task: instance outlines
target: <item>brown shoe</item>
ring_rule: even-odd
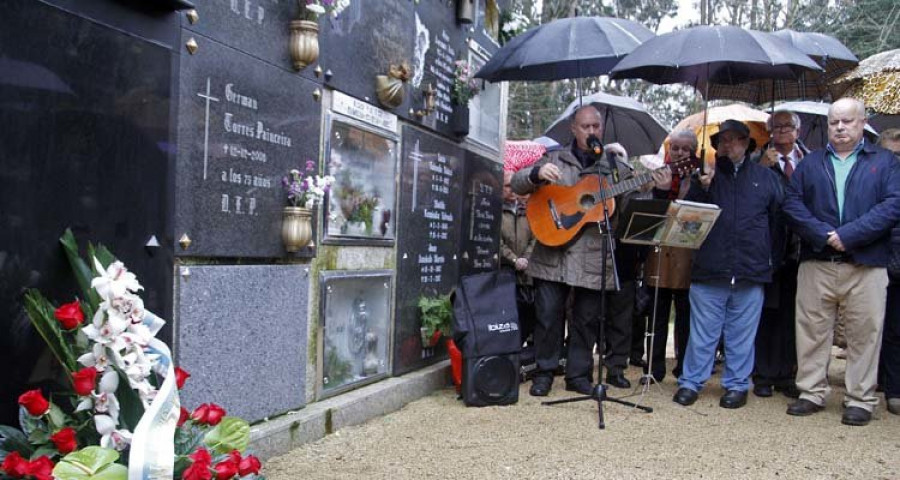
[[[800,399],[790,405],[789,406],[786,413],[789,415],[798,416],[808,416],[818,412],[824,409],[824,406],[821,406],[809,400],[804,399]]]

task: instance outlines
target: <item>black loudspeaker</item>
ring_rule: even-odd
[[[513,404],[518,401],[519,387],[519,353],[512,354],[483,356],[464,360],[464,366],[462,380],[462,391],[464,403],[469,406],[480,406]]]

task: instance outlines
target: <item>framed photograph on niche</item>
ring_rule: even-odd
[[[390,370],[389,360],[391,329],[392,272],[387,270],[370,271],[345,271],[323,272],[320,276],[321,308],[318,330],[318,368],[317,398],[328,397],[385,377]]]
[[[325,243],[346,244],[392,245],[395,237],[396,171],[399,137],[394,133],[381,130],[372,125],[332,112],[327,116],[328,134],[326,145],[326,173],[334,177],[335,181],[328,196],[325,215]]]

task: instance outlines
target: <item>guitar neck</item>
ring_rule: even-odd
[[[647,173],[620,182],[600,191],[597,199],[604,199],[616,196],[639,188],[646,183],[652,180],[652,174]]]

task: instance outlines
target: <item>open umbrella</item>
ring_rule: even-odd
[[[729,99],[755,104],[762,104],[779,100],[808,99],[820,100],[836,96],[841,92],[830,83],[844,73],[853,69],[859,62],[856,56],[837,39],[820,33],[810,32],[799,32],[787,29],[774,32],[773,35],[786,41],[807,55],[823,68],[822,72],[806,71],[797,78],[764,79],[733,85],[710,85],[708,99]]]
[[[818,71],[822,70],[811,58],[782,39],[770,34],[731,26],[698,26],[691,28],[675,31],[649,39],[635,49],[610,72],[610,77],[615,79],[638,78],[658,84],[685,83],[692,85],[708,99],[708,87],[713,84],[731,85],[760,79],[797,78],[804,72],[810,70]],[[702,135],[701,152],[705,153],[706,135]]]
[[[655,35],[652,31],[637,23],[626,19],[602,17],[574,17],[555,20],[533,28],[519,35],[499,49],[474,76],[493,82],[504,81],[545,81],[580,78],[605,74],[638,45]]]
[[[864,101],[867,107],[876,113],[885,114],[900,114],[900,49],[896,49],[879,53],[864,59],[857,68],[843,75],[835,81],[836,86],[844,91],[843,95],[858,98]]]
[[[570,119],[581,105],[592,104],[600,111],[605,119],[604,135],[601,141],[605,143],[618,142],[633,156],[655,153],[666,137],[667,131],[646,109],[641,103],[630,98],[601,93],[595,93],[581,97],[570,103],[564,111],[550,126],[544,133],[564,146],[572,141],[573,136],[570,127]]]
[[[766,122],[769,116],[766,112],[740,104],[731,104],[731,105],[712,107],[703,112],[696,113],[685,118],[674,127],[673,131],[688,129],[692,130],[696,133],[702,144],[708,144],[711,136],[718,132],[719,125],[727,119],[733,119],[741,121],[747,125],[750,130],[750,135],[756,142],[757,146],[761,146],[770,139],[766,127]],[[704,153],[707,164],[714,162],[715,152],[711,150]]]
[[[810,149],[814,149],[823,148],[827,143],[827,120],[828,110],[831,104],[824,102],[796,101],[798,102],[787,102],[780,104],[776,107],[775,112],[784,111],[789,111],[797,114],[801,122],[801,128],[799,137],[806,147]],[[873,127],[866,125],[864,134],[868,140],[874,141],[878,138],[878,133]]]

